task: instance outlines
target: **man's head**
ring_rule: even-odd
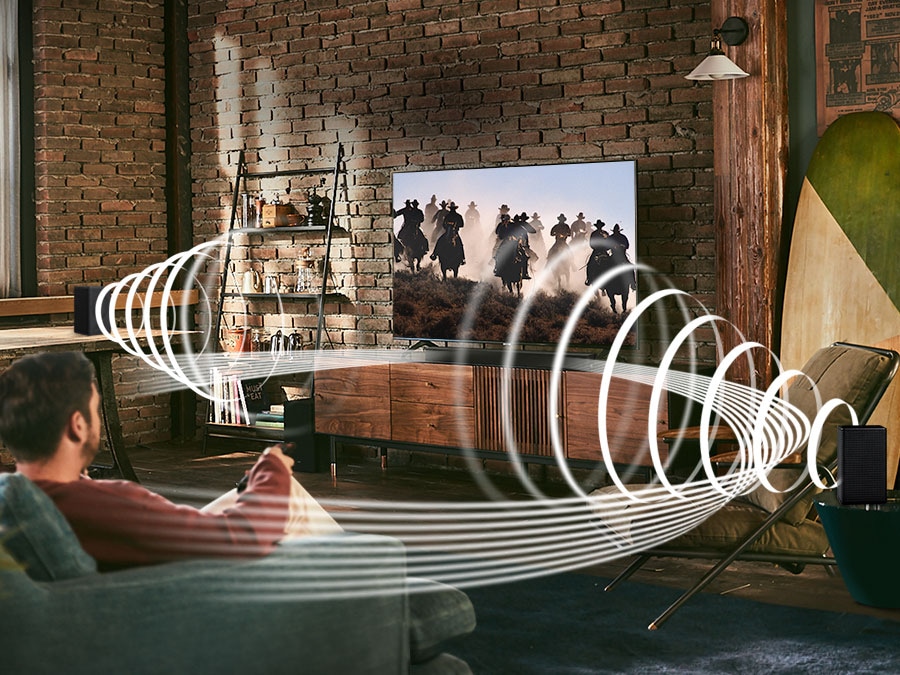
[[[86,467],[98,451],[100,436],[99,397],[95,383],[95,371],[90,361],[81,352],[53,352],[27,356],[17,361],[0,375],[0,439],[12,453],[17,462],[38,463],[47,461],[54,457],[64,439],[81,448]]]

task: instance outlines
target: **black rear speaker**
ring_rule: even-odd
[[[886,502],[886,429],[882,426],[842,426],[838,428],[838,478],[837,497],[841,504],[877,504]]]
[[[289,453],[295,460],[293,470],[299,472],[315,472],[323,469],[327,464],[324,459],[324,455],[328,450],[327,439],[315,434],[314,406],[312,398],[307,398],[285,402],[284,406],[285,441],[292,442],[296,445]]]
[[[96,318],[95,309],[102,287],[96,286],[76,286],[74,290],[74,331],[79,334],[86,335],[97,335],[102,333]],[[110,294],[107,293],[104,297],[102,305],[102,313],[104,317],[108,317]],[[108,320],[103,322],[109,330]]]

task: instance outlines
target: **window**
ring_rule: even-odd
[[[0,0],[0,42],[3,46],[0,67],[0,297],[18,297],[22,295],[21,233],[20,220],[21,161],[19,93],[20,76],[19,69],[18,9],[17,0]]]

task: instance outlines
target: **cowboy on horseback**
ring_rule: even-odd
[[[397,235],[397,239],[402,245],[409,267],[414,271],[421,269],[421,260],[427,252],[429,247],[428,241],[421,229],[424,218],[423,212],[419,209],[417,200],[405,200],[404,208],[394,211],[393,217],[403,216],[403,223]]]
[[[447,270],[453,270],[454,276],[458,276],[458,268],[465,263],[465,253],[463,241],[459,234],[459,230],[464,226],[464,219],[457,211],[457,206],[452,200],[447,207],[448,211],[442,222],[443,232],[437,240],[430,258],[434,260],[440,258],[440,262],[443,278],[446,279]]]

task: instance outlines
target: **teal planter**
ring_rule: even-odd
[[[833,490],[822,495],[815,504],[843,579],[853,599],[864,605],[883,608],[900,608],[900,574],[896,571],[900,558],[900,494],[889,492],[888,503],[879,505],[840,505]]]

